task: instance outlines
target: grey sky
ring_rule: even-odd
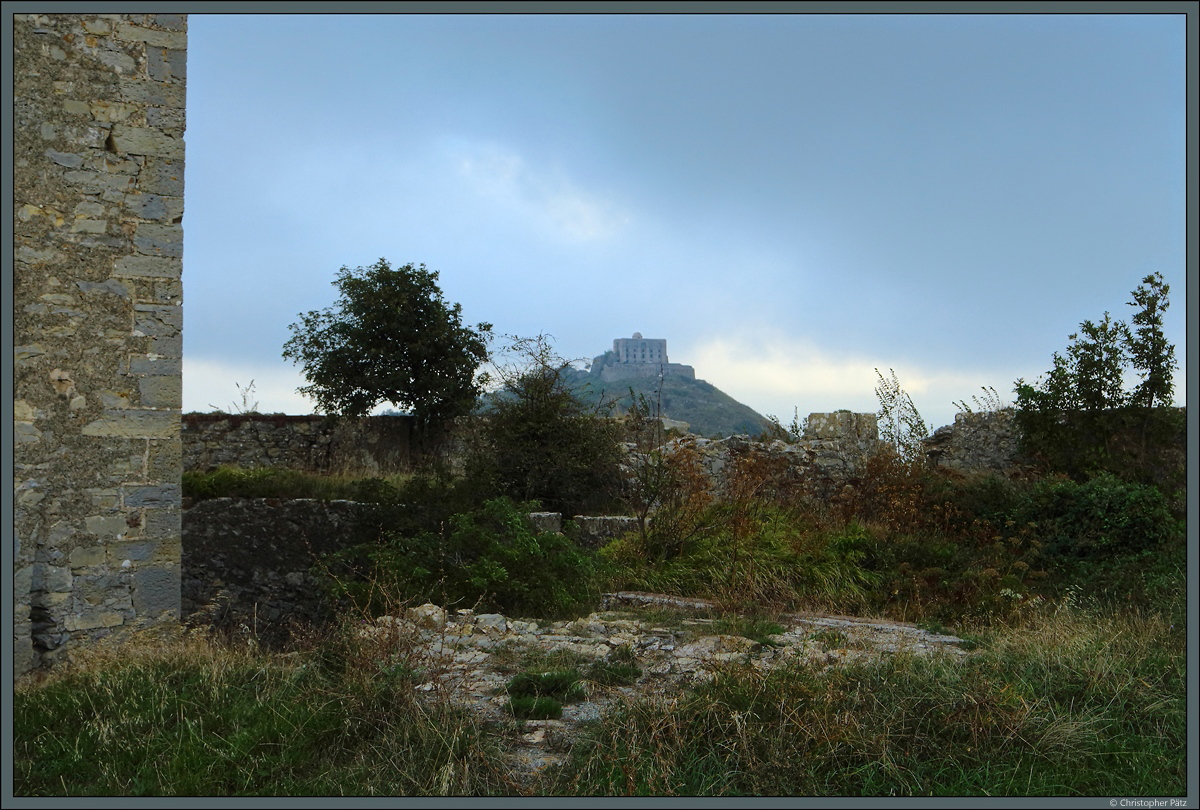
[[[934,427],[953,420],[953,403],[991,384],[1010,402],[1013,380],[1043,373],[1083,318],[1130,317],[1129,292],[1148,273],[1161,271],[1173,290],[1166,328],[1183,369],[1185,355],[1185,35],[1183,15],[566,15],[193,16],[189,19],[184,410],[226,407],[253,377],[263,411],[307,412],[293,390],[302,380],[279,353],[297,313],[331,305],[335,271],[384,258],[428,264],[469,322],[491,321],[501,333],[552,333],[562,355],[589,358],[635,332],[667,339],[670,357],[755,409],[790,419],[793,411],[876,410],[874,368],[892,369]]]

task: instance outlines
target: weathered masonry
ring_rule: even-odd
[[[178,619],[180,603],[181,450],[180,435],[186,16],[179,14],[15,14],[14,25],[14,436],[14,604],[15,676],[64,654],[73,644],[124,629]]]

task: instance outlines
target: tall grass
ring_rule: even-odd
[[[678,699],[641,700],[606,718],[589,743],[577,747],[571,767],[540,786],[541,791],[586,795],[837,795],[841,796],[966,795],[1018,796],[1183,795],[1185,791],[1186,708],[1182,636],[1160,617],[1107,615],[1070,609],[1045,614],[1000,633],[994,645],[965,659],[898,655],[839,668],[788,668],[763,675],[750,668],[728,668],[710,683]]]
[[[14,703],[14,792],[20,796],[69,795],[245,796],[352,795],[473,795],[508,792],[505,775],[497,769],[496,745],[478,726],[445,705],[420,703],[403,666],[368,665],[356,642],[335,637],[302,655],[290,658],[220,646],[196,639],[142,648],[127,645],[38,683],[28,682],[17,690]]]

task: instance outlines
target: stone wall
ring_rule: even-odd
[[[656,378],[659,374],[695,379],[695,372],[693,366],[676,363],[620,363],[604,366],[601,372],[601,380],[605,382],[614,382],[633,379]]]
[[[293,621],[310,622],[322,616],[322,588],[310,568],[325,555],[365,540],[377,511],[375,505],[344,501],[323,501],[307,499],[220,498],[195,502],[183,511],[182,612],[185,622],[236,632],[243,624],[266,640],[284,640]]]
[[[379,476],[407,471],[411,463],[413,420],[407,416],[378,416],[357,420],[328,418],[316,415],[299,416],[249,414],[189,413],[182,418],[183,464],[185,470],[208,471],[224,465],[246,468],[261,467],[284,467],[322,473],[345,473]]]
[[[15,676],[61,655],[77,642],[128,627],[178,619],[180,586],[180,436],[184,147],[187,20],[182,14],[13,14],[14,113],[14,622]]]
[[[846,483],[859,474],[866,460],[880,448],[875,414],[843,412],[809,414],[804,434],[799,441],[790,442],[779,440],[764,443],[752,440],[747,436],[733,436],[723,439],[686,438],[699,452],[706,473],[718,491],[724,487],[732,459],[753,449],[785,460],[787,469],[797,476],[822,486]]]
[[[931,465],[959,471],[1008,472],[1019,466],[1019,446],[1020,434],[1015,422],[1013,409],[999,411],[978,413],[960,413],[956,415],[954,424],[940,428],[924,441],[925,453]]]

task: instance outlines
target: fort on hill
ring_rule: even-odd
[[[593,374],[598,368],[602,382],[615,382],[625,380],[656,377],[660,374],[695,379],[695,372],[693,366],[668,362],[665,339],[647,339],[636,331],[631,338],[614,338],[612,351],[593,359]]]

